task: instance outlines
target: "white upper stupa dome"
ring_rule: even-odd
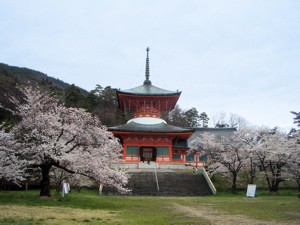
[[[131,120],[127,121],[127,124],[131,122],[134,122],[139,124],[150,125],[158,124],[163,123],[167,124],[168,123],[164,120],[160,118],[148,117],[136,117],[138,118],[129,119]]]

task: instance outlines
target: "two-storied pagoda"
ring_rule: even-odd
[[[147,48],[146,67],[145,75],[146,79],[142,85],[131,89],[121,91],[117,91],[117,95],[119,106],[129,120],[126,124],[108,128],[114,135],[119,138],[123,146],[123,152],[122,163],[126,164],[128,168],[138,168],[141,162],[155,162],[163,167],[167,166],[168,168],[175,167],[179,165],[184,165],[186,161],[187,144],[187,140],[193,133],[193,130],[169,125],[164,119],[175,106],[180,96],[181,92],[167,90],[154,86],[149,79],[150,74],[149,69],[149,48]]]

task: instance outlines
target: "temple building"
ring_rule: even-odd
[[[179,91],[170,91],[153,85],[150,80],[149,59],[149,47],[147,49],[145,79],[142,85],[128,90],[117,91],[117,96],[120,110],[124,112],[128,123],[118,126],[108,128],[115,136],[119,138],[123,146],[123,150],[121,162],[128,168],[140,168],[146,164],[156,164],[160,167],[165,168],[177,168],[182,167],[188,162],[194,162],[194,156],[187,156],[188,144],[188,139],[193,135],[193,130],[188,128],[183,128],[170,125],[164,120],[168,114],[175,106],[181,94]]]

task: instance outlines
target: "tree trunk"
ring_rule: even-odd
[[[235,193],[236,193],[236,192],[237,184],[236,186],[237,176],[235,175],[233,175],[232,184],[232,192]]]
[[[279,190],[278,185],[275,184],[271,186],[270,191],[273,192],[278,192],[278,188]]]
[[[255,175],[251,174],[250,177],[250,183],[249,181],[250,184],[254,184],[254,181]]]
[[[40,183],[40,195],[41,197],[44,196],[50,197],[50,178],[49,173],[52,165],[42,165],[44,166],[40,166],[40,167],[42,171],[42,179]]]
[[[276,165],[275,169],[273,169],[271,162],[270,164],[272,175],[273,177],[271,181],[272,185],[270,189],[271,192],[278,192],[279,188],[279,184],[283,181],[284,181],[281,177],[281,165],[277,164]]]
[[[281,180],[275,179],[277,180],[272,180],[272,184],[270,188],[270,191],[273,192],[278,192],[279,188],[279,183],[280,185]]]

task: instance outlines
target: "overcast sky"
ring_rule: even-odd
[[[279,126],[284,128],[293,127],[293,116],[290,111],[300,111],[300,0],[294,0],[193,0],[122,0],[118,1],[84,0],[79,1],[53,0],[20,1],[16,0],[0,0],[0,62],[11,65],[30,68],[43,72],[48,75],[79,86],[89,91],[95,88],[96,84],[123,89],[128,89],[141,85],[145,78],[145,65],[146,47],[150,46],[150,79],[153,85],[174,91],[179,90],[183,92],[178,103],[184,110],[195,106],[199,112],[207,112],[209,117],[221,112],[238,114],[254,125]]]

